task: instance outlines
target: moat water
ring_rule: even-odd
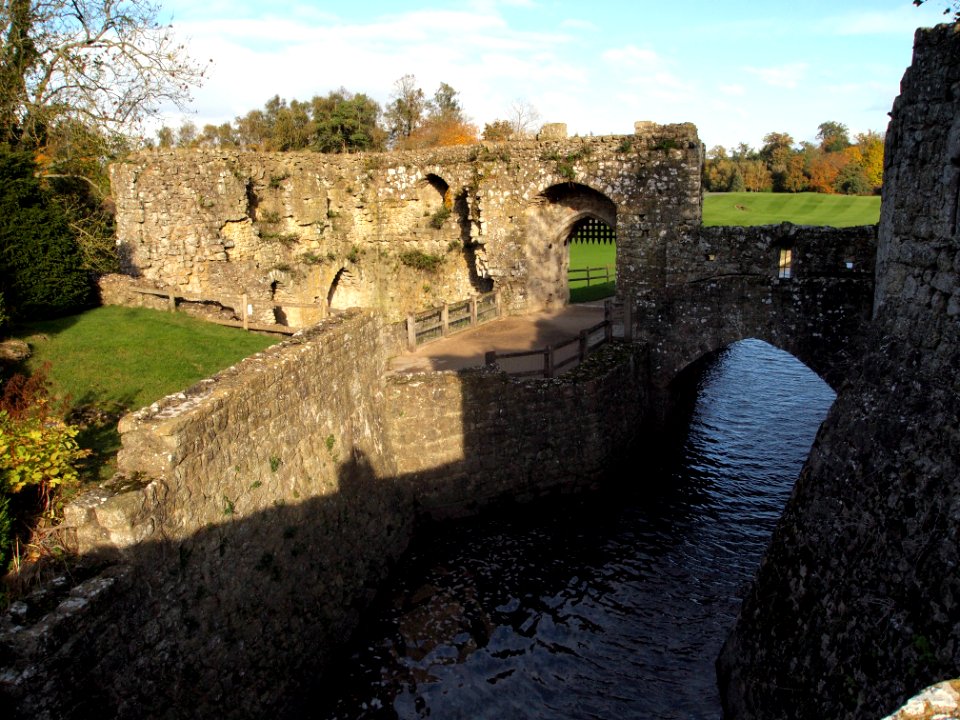
[[[310,702],[308,717],[327,719],[388,718],[642,718],[719,718],[721,714],[713,664],[819,427],[835,394],[799,361],[761,342],[746,341],[730,347],[693,376],[698,395],[688,424],[673,442],[661,443],[656,453],[639,447],[623,461],[603,492],[429,528],[412,545],[322,691],[328,706]]]

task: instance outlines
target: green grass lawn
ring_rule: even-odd
[[[703,225],[708,226],[735,225],[742,226],[773,224],[788,222],[796,224],[841,227],[872,224],[879,222],[880,196],[862,196],[832,195],[813,193],[711,193],[704,196]]]
[[[82,445],[95,451],[93,474],[101,477],[111,471],[101,467],[120,445],[115,423],[121,413],[145,406],[169,394],[182,390],[251,354],[278,342],[281,338],[255,334],[202,321],[185,315],[138,308],[111,307],[98,308],[73,316],[18,326],[12,334],[28,342],[33,352],[26,368],[32,371],[50,362],[49,375],[54,395],[69,398],[75,421],[83,427],[79,440]]]
[[[616,246],[612,243],[582,242],[570,242],[569,247],[569,269],[601,267],[605,265],[616,265]],[[570,280],[570,303],[579,303],[602,299],[612,296],[615,292],[615,281],[603,283],[593,280],[588,288],[584,279]]]

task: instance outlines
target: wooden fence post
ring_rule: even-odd
[[[176,303],[175,296],[172,290],[168,294],[168,308],[170,312],[176,312]]]
[[[586,330],[581,330],[579,334],[579,360],[581,363],[586,359],[588,350],[588,334]]]
[[[502,316],[502,302],[501,293],[498,289],[495,293],[496,315],[498,318]]]
[[[496,351],[487,351],[485,354],[485,365],[488,367],[492,367],[496,365]]]
[[[478,309],[477,296],[473,295],[470,299],[470,322],[471,326],[476,326],[478,323]]]
[[[244,330],[249,330],[248,300],[248,293],[243,293],[241,301],[242,305],[241,316],[242,322],[242,326]]]
[[[445,302],[444,303],[441,309],[441,334],[444,338],[448,335],[449,327],[449,303]]]
[[[546,345],[544,352],[544,378],[554,378],[554,354],[552,345]]]
[[[407,342],[409,351],[414,351],[417,345],[416,336],[416,320],[415,315],[411,314],[407,316]]]

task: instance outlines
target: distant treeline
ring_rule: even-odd
[[[306,101],[286,100],[276,96],[267,101],[262,109],[256,109],[220,125],[208,124],[200,128],[188,120],[176,129],[165,126],[158,130],[155,141],[147,139],[146,144],[164,148],[177,147],[238,148],[274,151],[309,150],[326,153],[361,152],[471,144],[478,141],[478,128],[468,120],[458,99],[458,91],[443,82],[430,99],[417,85],[414,75],[405,75],[394,83],[394,91],[385,109],[364,93],[356,94],[342,88]],[[516,100],[508,111],[509,120],[499,119],[485,126],[481,137],[486,140],[505,140],[526,136],[538,118],[536,111],[524,101]]]
[[[884,139],[882,134],[872,131],[859,134],[851,141],[847,126],[837,122],[826,122],[819,125],[817,136],[819,143],[802,142],[797,146],[790,134],[774,132],[765,135],[763,148],[756,150],[743,142],[730,151],[718,145],[708,151],[703,173],[704,189],[713,192],[810,192],[864,195],[879,193],[882,183]]]

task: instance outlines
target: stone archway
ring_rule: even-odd
[[[565,183],[548,187],[538,196],[528,209],[526,215],[527,242],[525,247],[528,263],[527,308],[553,308],[565,306],[569,299],[568,273],[569,269],[568,243],[572,235],[586,224],[597,223],[615,230],[617,225],[617,206],[606,195],[588,186],[576,183]]]

